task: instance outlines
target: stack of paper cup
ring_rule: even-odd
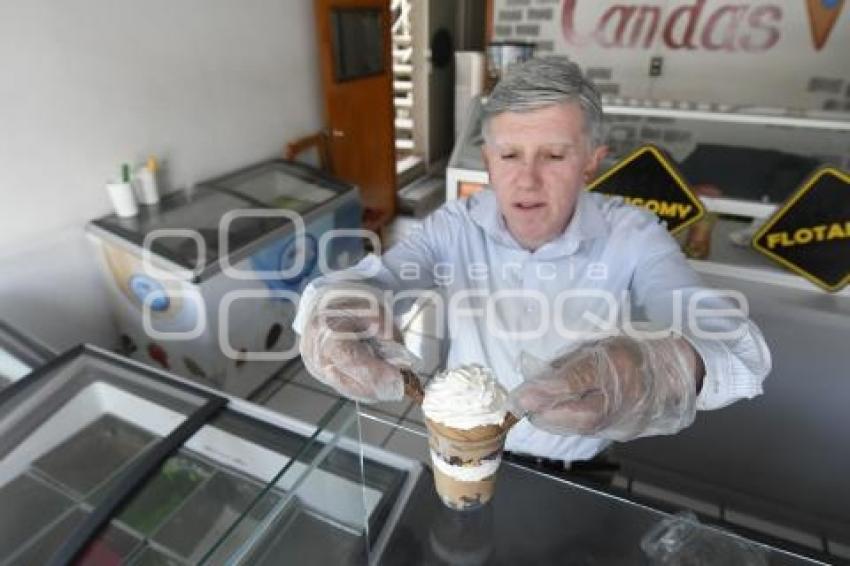
[[[106,188],[116,214],[120,217],[132,217],[138,215],[138,207],[131,184],[128,182],[110,182],[106,184]]]

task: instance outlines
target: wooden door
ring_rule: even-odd
[[[396,205],[395,167],[392,92],[392,69],[389,0],[315,0],[316,21],[331,171],[337,176],[358,186],[364,203],[364,226],[377,230],[395,215]]]

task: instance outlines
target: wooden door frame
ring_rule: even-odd
[[[322,65],[321,60],[333,61],[330,14],[332,8],[355,9],[375,9],[375,0],[314,0],[314,13],[318,44],[323,103],[323,115],[328,144],[334,144],[332,128],[331,96],[328,91],[328,87],[337,83],[333,74],[333,65]],[[392,41],[391,34],[392,18],[390,0],[385,0],[382,4],[382,16],[381,29],[383,45],[383,59],[384,67],[389,78],[388,83],[389,99],[388,125],[391,137],[390,142],[385,149],[387,162],[393,166],[389,189],[392,196],[387,199],[388,209],[378,211],[364,207],[364,228],[378,230],[385,225],[395,216],[397,207],[397,193],[395,169],[395,140],[392,103],[393,97],[392,84],[393,76]],[[332,146],[328,151],[330,162],[329,168],[332,173],[335,167]]]
[[[494,0],[485,0],[485,29],[484,46],[485,54],[488,45],[492,42],[494,22],[495,17],[494,10]]]

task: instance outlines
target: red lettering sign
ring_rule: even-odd
[[[611,5],[602,13],[591,32],[583,34],[578,31],[576,24],[576,13],[578,0],[563,0],[562,29],[564,38],[570,45],[581,47],[594,43],[604,48],[628,48],[651,49],[660,40],[667,49],[680,50],[704,50],[718,52],[730,52],[742,51],[752,53],[769,50],[775,46],[782,36],[779,27],[783,14],[781,6],[771,3],[723,4],[711,9],[706,8],[706,0],[693,0],[679,5],[665,13],[664,6],[646,4],[624,3]]]

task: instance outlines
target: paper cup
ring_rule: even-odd
[[[473,510],[489,502],[494,493],[496,476],[501,460],[507,427],[498,425],[486,425],[467,430],[452,428],[426,418],[436,491],[445,505],[456,510]]]
[[[107,183],[106,188],[110,199],[116,214],[121,217],[132,217],[138,215],[138,208],[131,184],[122,182],[115,182],[113,183]]]

